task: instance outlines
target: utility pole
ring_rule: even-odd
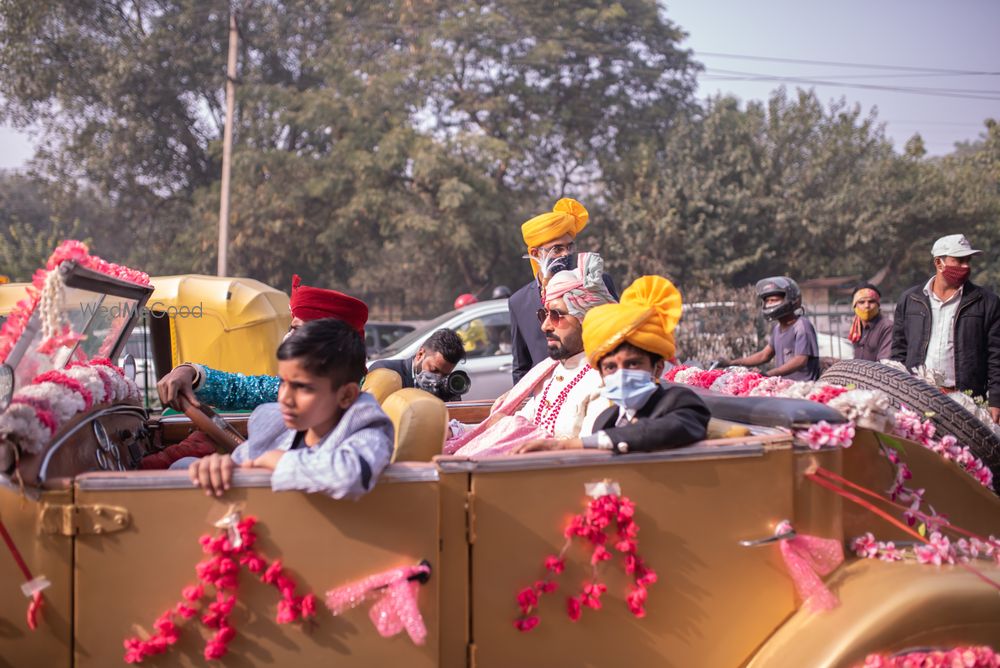
[[[234,109],[235,105],[235,83],[237,75],[237,59],[238,37],[237,18],[235,8],[230,3],[229,40],[226,93],[226,117],[224,131],[223,156],[219,221],[218,259],[217,275],[224,277],[227,273],[227,260],[231,159]]]

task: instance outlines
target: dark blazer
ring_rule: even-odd
[[[619,406],[612,406],[598,415],[593,428],[594,433],[604,431],[615,445],[613,452],[645,452],[682,447],[704,439],[707,434],[707,426],[711,415],[705,403],[690,389],[674,385],[660,385],[636,414],[634,422],[621,427],[614,426],[619,417]],[[623,450],[619,449],[619,443],[628,444]]]
[[[511,323],[511,337],[513,361],[512,377],[515,385],[525,373],[548,356],[547,340],[537,319],[537,311],[542,308],[540,296],[540,287],[537,280],[533,280],[511,295],[508,301]],[[605,272],[603,279],[609,291],[614,298],[618,298],[614,283],[610,276]]]
[[[414,387],[414,378],[412,372],[414,358],[412,357],[404,360],[398,359],[385,359],[377,360],[368,365],[369,370],[380,368],[386,368],[396,372],[401,376],[403,388],[410,388]]]
[[[989,402],[991,406],[1000,406],[1000,299],[991,291],[966,281],[956,315],[954,336],[956,387],[962,391],[970,390],[976,395],[983,397],[989,389]],[[923,293],[924,283],[906,290],[897,301],[893,328],[892,359],[911,369],[919,366],[925,362],[930,338],[932,314],[929,298]]]

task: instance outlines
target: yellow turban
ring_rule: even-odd
[[[585,352],[591,365],[596,369],[601,359],[625,341],[643,350],[658,354],[668,360],[674,358],[675,350],[673,331],[681,316],[682,300],[680,292],[668,279],[658,276],[642,276],[623,292],[620,303],[597,306],[586,313],[583,323],[583,340]]]
[[[573,238],[586,227],[589,217],[587,210],[576,200],[569,198],[563,198],[558,201],[551,212],[539,215],[522,224],[521,230],[524,241],[529,250],[543,245],[568,234]],[[531,264],[534,275],[538,273],[539,267],[533,258]]]

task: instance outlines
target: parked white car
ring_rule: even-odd
[[[442,328],[453,329],[466,343],[467,359],[455,368],[464,370],[470,377],[473,384],[462,400],[493,400],[511,388],[513,384],[512,375],[513,364],[511,350],[510,317],[506,298],[476,303],[444,314],[422,325],[375,355],[372,359],[407,359],[413,357],[426,339],[435,331]]]

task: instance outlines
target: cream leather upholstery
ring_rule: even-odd
[[[440,454],[444,443],[447,426],[447,408],[444,402],[427,392],[414,388],[406,388],[393,393],[382,403],[382,407],[391,420],[395,428],[395,446],[391,462],[414,461],[429,462],[433,456]]]
[[[395,392],[402,388],[402,380],[399,374],[391,369],[381,368],[377,368],[368,372],[364,379],[361,389],[373,395],[380,404],[384,403],[385,399]]]

